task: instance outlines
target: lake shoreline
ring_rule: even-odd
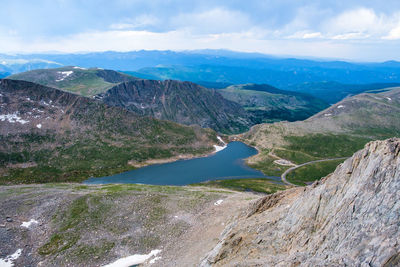
[[[157,159],[150,159],[143,162],[139,162],[139,163],[132,161],[128,161],[128,165],[129,165],[135,168],[140,168],[152,165],[159,164],[170,163],[182,160],[186,160],[198,158],[208,157],[226,148],[229,143],[226,143],[220,136],[216,136],[220,142],[223,142],[224,146],[215,145],[215,143],[213,146],[214,150],[210,152],[202,154],[197,155],[189,154],[182,154],[175,156],[167,158]]]
[[[244,160],[258,153],[256,149],[241,142],[237,142],[233,141],[228,144],[224,142],[219,151],[215,150],[210,153],[206,153],[202,155],[180,155],[165,159],[159,159],[146,161],[135,165],[136,169],[129,171],[113,175],[96,178],[92,177],[82,183],[139,183],[161,185],[186,185],[203,181],[210,180],[226,179],[227,176],[236,179],[246,177],[257,178],[266,177],[263,173],[248,166]]]

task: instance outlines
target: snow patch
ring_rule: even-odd
[[[152,250],[149,254],[141,255],[142,254],[137,254],[123,258],[119,259],[116,261],[112,263],[102,266],[105,267],[128,267],[130,266],[144,263],[147,260],[153,257],[154,257],[151,261],[157,259],[157,260],[161,257],[156,257],[161,251],[162,250]]]
[[[215,149],[215,152],[218,152],[226,148],[227,146],[227,145],[220,136],[217,136],[217,138],[222,144],[223,142],[223,146],[215,145],[213,145]]]
[[[152,259],[148,262],[151,264],[155,263],[156,261],[161,259],[161,257],[156,257]]]
[[[62,81],[73,73],[73,71],[63,71],[61,72],[59,71],[56,73],[61,74],[61,78],[57,79],[56,82],[58,82]]]
[[[32,111],[36,111],[42,113],[44,113],[44,111],[36,108],[33,108]]]
[[[0,115],[0,120],[2,121],[6,121],[6,119],[9,123],[13,123],[17,122],[23,124],[25,124],[29,122],[30,121],[24,120],[20,117],[19,117],[17,112],[16,112],[12,114],[10,114]]]
[[[41,124],[37,124],[36,127],[39,129],[41,129],[42,125]]]
[[[80,67],[77,66],[72,67],[75,69],[86,70],[88,69]]]
[[[29,220],[31,221],[25,222],[21,222],[23,223],[19,226],[23,227],[28,228],[32,225],[34,224],[38,224],[39,222],[34,219]]]
[[[339,108],[337,109],[344,108],[344,105],[340,105],[336,107]]]
[[[223,200],[221,199],[219,200],[218,200],[213,204],[216,206],[220,205],[221,203],[222,205]]]
[[[330,113],[324,114],[325,117],[328,117],[333,115]]]
[[[391,101],[392,99],[390,97],[386,97],[387,100]]]
[[[17,250],[14,254],[7,256],[4,258],[0,259],[0,266],[3,267],[13,267],[14,265],[14,261],[19,258],[22,253],[22,249],[17,249]]]

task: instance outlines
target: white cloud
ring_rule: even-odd
[[[319,32],[314,32],[312,33],[306,33],[303,35],[303,39],[310,39],[319,38],[323,37],[321,33]]]
[[[376,13],[373,9],[361,8],[357,8],[357,9],[345,11],[337,16],[328,20],[324,23],[323,28],[329,36],[333,39],[339,39],[343,40],[354,39],[371,39],[375,40],[385,38],[386,35],[390,39],[396,36],[396,28],[393,27],[400,22],[400,12],[394,12],[391,14]]]
[[[133,19],[125,19],[123,22],[111,24],[110,27],[111,30],[119,30],[134,29],[138,29],[151,26],[154,26],[160,23],[159,19],[157,17],[150,15],[145,14],[136,17]]]
[[[331,37],[332,39],[341,40],[361,39],[366,39],[370,37],[370,35],[360,32],[351,32],[349,33],[339,34]]]
[[[225,33],[240,32],[246,30],[253,27],[253,26],[248,17],[244,14],[238,11],[234,11],[226,9],[220,8],[215,8],[204,12],[194,13],[184,13],[172,18],[170,22],[173,29],[183,29],[188,30],[195,33]]]
[[[377,31],[381,28],[383,21],[383,17],[379,18],[372,9],[362,8],[346,11],[333,18],[328,20],[325,24],[325,29],[331,33],[337,33],[339,34],[351,32],[364,32]]]
[[[400,39],[400,22],[399,25],[396,27],[390,30],[391,31],[387,34],[389,35],[384,36],[383,39],[390,40],[396,40]]]

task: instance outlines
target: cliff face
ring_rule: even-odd
[[[248,211],[225,230],[218,245],[208,254],[202,263],[202,266],[214,265],[245,266],[399,266],[400,259],[400,139],[387,139],[389,140],[371,142],[342,164],[330,175],[308,187],[294,189],[268,196],[257,201]]]
[[[144,80],[137,80],[128,82],[122,83],[112,88],[105,93],[98,96],[105,103],[109,105],[122,107],[141,115],[151,116],[160,119],[169,120],[188,125],[197,124],[204,128],[207,127],[225,133],[230,133],[244,131],[252,124],[248,115],[242,107],[238,104],[225,99],[218,93],[213,90],[207,89],[193,83],[168,80],[166,81]]]

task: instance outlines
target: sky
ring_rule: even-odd
[[[273,55],[286,55],[304,57],[336,58],[357,61],[375,61],[400,60],[400,0],[394,0],[314,0],[237,0],[228,1],[210,0],[193,1],[184,0],[0,0],[0,53],[75,52],[151,50],[225,49],[248,52],[257,52]]]

